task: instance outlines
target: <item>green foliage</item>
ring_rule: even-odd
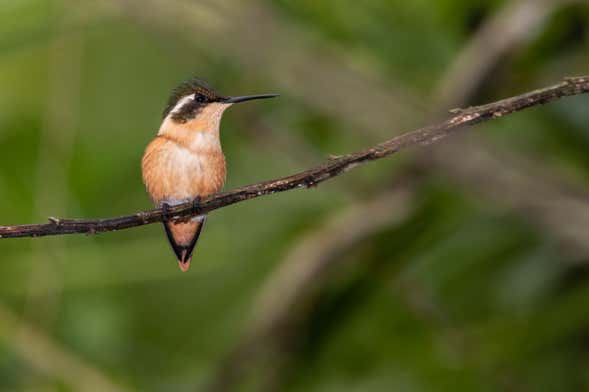
[[[286,370],[277,374],[283,391],[474,391],[517,390],[549,391],[589,389],[586,329],[589,325],[589,282],[584,260],[572,260],[550,233],[502,203],[468,191],[433,170],[418,178],[416,209],[401,222],[374,233],[341,256],[341,267],[319,289],[296,333]],[[277,89],[269,75],[275,64],[259,64],[259,70],[242,69],[236,56],[197,36],[188,38],[181,28],[152,23],[149,1],[136,18],[107,6],[56,1],[5,1],[0,10],[0,221],[1,225],[44,220],[48,216],[83,217],[115,216],[152,207],[141,183],[140,160],[145,146],[155,134],[171,89],[187,77],[200,76],[227,95],[281,92],[280,100],[254,102],[230,109],[222,122],[222,140],[229,167],[227,189],[284,175],[317,164],[327,156],[356,150],[374,142],[374,134],[350,132],[348,120],[314,107],[311,100]],[[87,238],[82,236],[0,241],[0,297],[4,305],[107,378],[139,391],[187,391],[210,382],[242,334],[259,290],[293,247],[341,211],[364,202],[412,164],[410,153],[398,157],[372,164],[311,190],[288,192],[228,207],[212,213],[194,255],[191,271],[181,275],[159,224]],[[439,79],[483,21],[505,3],[500,1],[369,1],[365,2],[266,0],[255,4],[272,10],[279,26],[283,23],[324,46],[334,48],[360,70],[368,68],[419,99],[425,109]],[[579,97],[496,121],[475,129],[490,147],[527,155],[582,187],[589,181],[587,97]],[[501,65],[476,100],[493,99],[529,90],[567,75],[586,73],[589,11],[583,4],[559,12],[543,27],[544,32]],[[14,340],[17,333],[0,330],[0,390],[73,390],[68,380],[28,360]],[[253,391],[276,371],[270,363],[254,372]],[[224,19],[237,17],[221,5],[210,8]],[[254,45],[256,51],[272,50],[270,38]],[[411,119],[413,125],[423,125],[429,115],[419,108],[420,117]],[[371,100],[349,91],[350,99]],[[387,132],[404,130],[393,122]],[[168,7],[183,7],[181,0]]]

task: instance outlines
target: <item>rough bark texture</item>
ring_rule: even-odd
[[[434,143],[444,138],[458,129],[501,117],[524,109],[548,103],[561,98],[589,92],[589,76],[567,78],[558,84],[481,106],[452,110],[453,116],[441,123],[418,129],[393,138],[369,148],[353,153],[331,158],[326,163],[290,176],[250,185],[207,197],[192,203],[187,203],[170,208],[166,217],[161,209],[155,209],[121,217],[101,219],[67,219],[49,218],[50,223],[42,224],[0,226],[0,238],[32,237],[80,233],[85,234],[93,234],[124,229],[187,216],[205,213],[233,204],[265,195],[294,189],[311,187],[332,178],[361,164],[388,156],[409,147]]]

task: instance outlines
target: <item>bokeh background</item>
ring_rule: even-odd
[[[211,213],[189,273],[181,274],[159,224],[101,235],[0,240],[0,391],[193,391],[552,391],[589,390],[589,97],[578,96],[506,117],[463,131],[444,143],[417,148],[365,166],[312,189],[287,192],[234,205]],[[0,9],[0,224],[43,222],[49,217],[110,217],[152,208],[141,183],[140,160],[145,146],[156,133],[169,92],[177,83],[196,74],[227,95],[280,92],[281,98],[231,107],[222,121],[222,140],[229,172],[226,189],[283,176],[444,118],[448,109],[491,101],[558,82],[562,77],[589,73],[589,5],[583,1],[557,0],[373,0],[369,1],[107,0],[93,1],[1,0]]]

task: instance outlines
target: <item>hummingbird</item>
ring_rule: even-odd
[[[173,90],[163,113],[163,120],[155,138],[148,144],[142,159],[142,177],[147,190],[155,206],[163,209],[165,213],[170,206],[196,200],[202,197],[216,193],[223,187],[226,177],[226,163],[220,141],[220,120],[225,110],[234,104],[251,100],[277,97],[279,94],[265,94],[227,97],[218,93],[206,82],[196,77],[183,82]],[[199,237],[206,219],[206,215],[199,215],[176,221],[163,221],[164,231],[177,258],[180,269],[184,272],[189,269],[193,250]]]

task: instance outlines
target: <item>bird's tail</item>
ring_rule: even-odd
[[[181,270],[185,272],[190,268],[191,255],[201,232],[206,219],[205,215],[195,217],[185,222],[163,222],[164,227],[167,237],[172,248],[178,259],[178,263]]]

